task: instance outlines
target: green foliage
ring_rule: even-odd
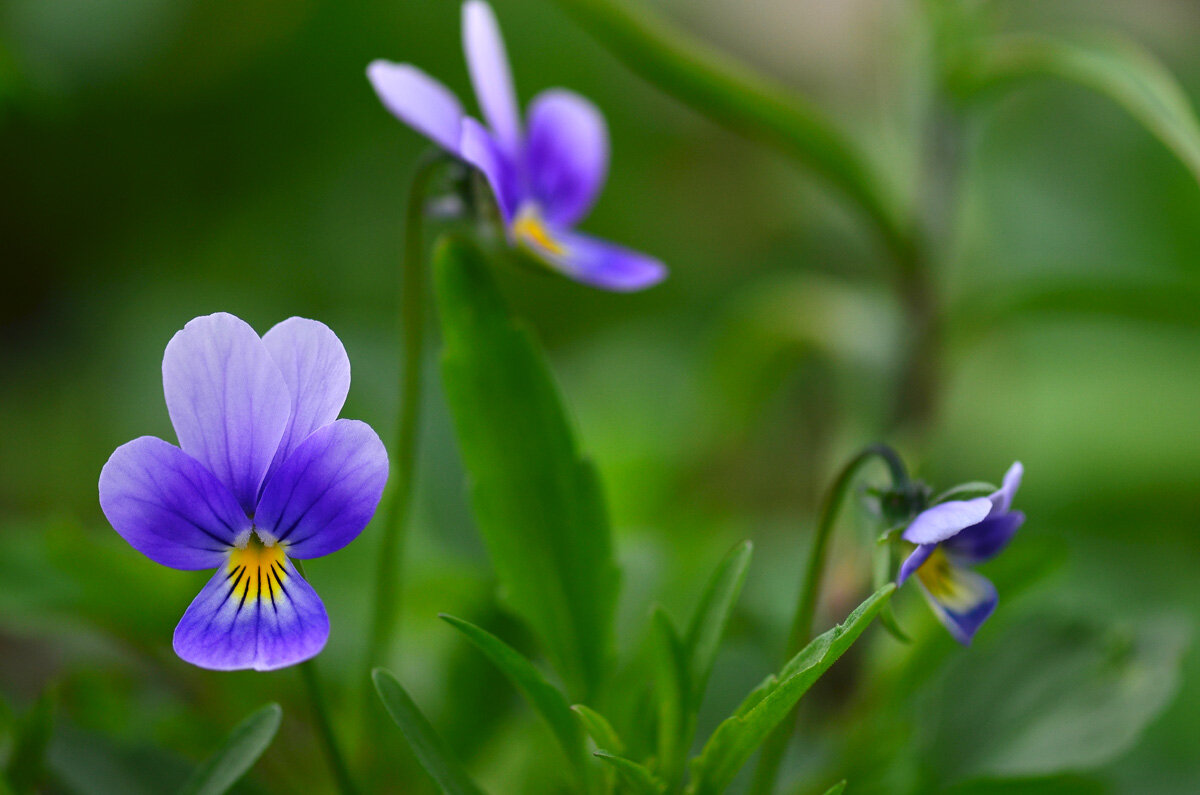
[[[605,504],[594,467],[578,451],[571,428],[543,356],[527,329],[514,323],[477,247],[463,240],[452,238],[441,241],[435,257],[435,280],[444,344],[442,364],[445,393],[454,421],[463,461],[469,474],[472,505],[508,605],[531,625],[548,655],[576,700],[585,700],[598,688],[609,663],[618,583]]]
[[[597,750],[594,755],[613,766],[630,793],[634,795],[661,795],[667,791],[669,786],[644,766],[625,758],[611,754],[603,750]]]
[[[823,795],[842,795],[847,786],[847,780],[842,780],[828,789]]]
[[[483,795],[482,791],[475,785],[461,768],[409,695],[392,674],[382,669],[372,671],[372,678],[378,694],[389,714],[400,728],[420,763],[446,795]]]
[[[1099,767],[1127,750],[1151,721],[1163,711],[1179,687],[1183,655],[1191,632],[1185,622],[1164,619],[1147,622],[1135,630],[1099,629],[1088,623],[1029,621],[991,643],[981,644],[969,658],[958,659],[946,675],[941,698],[927,702],[928,718],[936,728],[927,751],[929,767],[945,780],[1033,777]]]
[[[57,700],[56,690],[52,687],[43,691],[33,706],[16,724],[14,742],[5,773],[8,785],[17,793],[40,791],[45,778],[46,755],[53,731]]]
[[[583,731],[561,691],[549,682],[531,662],[510,646],[492,634],[468,622],[449,615],[442,615],[441,618],[464,634],[518,689],[533,708],[548,724],[555,736],[577,780],[586,789],[591,769],[585,762],[587,757]]]
[[[686,660],[690,688],[689,699],[692,714],[698,711],[722,640],[745,581],[753,551],[753,543],[744,540],[732,549],[719,564],[708,582],[689,624],[683,640],[683,654]]]
[[[278,704],[271,703],[253,713],[231,731],[220,748],[202,764],[180,790],[180,795],[219,795],[226,792],[251,768],[273,740],[281,722],[282,710]]]
[[[693,795],[713,795],[724,791],[744,764],[813,684],[858,638],[894,593],[896,586],[889,584],[878,590],[851,613],[843,623],[816,638],[787,663],[776,677],[770,678],[751,692],[731,717],[718,726],[705,745],[703,751],[692,763],[692,779],[688,791]]]
[[[1189,99],[1172,74],[1153,54],[1131,41],[1114,34],[1071,41],[1033,34],[1006,36],[992,42],[976,55],[966,79],[968,91],[977,92],[1037,77],[1055,77],[1078,83],[1106,95],[1121,105],[1178,157],[1200,182],[1200,123]]]
[[[673,783],[682,773],[683,758],[686,751],[683,738],[691,700],[689,696],[688,659],[681,639],[670,618],[663,609],[659,608],[653,612],[651,629],[655,648],[655,685],[654,694],[657,704],[657,739],[658,767],[668,784]]]
[[[571,707],[577,716],[584,729],[596,744],[598,748],[607,749],[616,754],[624,754],[624,744],[615,730],[607,719],[599,713],[584,705],[576,704]]]

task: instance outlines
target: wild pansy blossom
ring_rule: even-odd
[[[167,344],[162,365],[165,400],[180,446],[146,435],[119,447],[104,466],[99,481],[100,504],[110,523],[134,548],[160,564],[181,570],[218,569],[184,613],[174,633],[174,649],[182,659],[205,668],[270,670],[298,663],[319,653],[328,638],[329,620],[324,605],[290,560],[320,557],[344,547],[361,532],[377,508],[388,473],[387,453],[374,431],[363,422],[337,418],[350,387],[350,364],[339,338],[322,323],[294,317],[278,324],[260,338],[247,323],[224,312],[190,320]]]
[[[533,99],[523,126],[504,45],[492,8],[481,0],[471,0],[463,6],[464,48],[471,81],[488,127],[465,115],[457,97],[444,85],[412,65],[376,60],[366,72],[383,104],[394,115],[482,173],[493,192],[511,244],[522,246],[554,269],[582,283],[613,291],[632,291],[648,287],[664,279],[667,269],[656,259],[574,231],[573,227],[589,212],[606,178],[609,152],[607,130],[603,116],[591,102],[566,89],[548,89]]]
[[[988,496],[969,500],[947,501],[933,506],[917,515],[902,534],[902,538],[918,546],[901,566],[897,582],[902,585],[914,572],[923,592],[938,618],[959,642],[969,645],[977,630],[995,609],[998,597],[995,587],[989,580],[968,567],[996,556],[1006,546],[1025,519],[1023,512],[1011,510],[1012,502],[1021,481],[1024,467],[1017,461],[1006,473],[1001,488]]]

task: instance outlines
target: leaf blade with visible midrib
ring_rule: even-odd
[[[594,467],[579,453],[568,418],[544,358],[528,331],[513,321],[478,249],[469,242],[451,238],[440,243],[435,258],[435,282],[444,343],[442,362],[444,390],[454,423],[463,461],[470,478],[473,511],[508,606],[531,626],[552,664],[565,681],[574,700],[587,701],[605,675],[610,659],[617,590],[617,575],[606,508]]]
[[[596,744],[598,748],[607,749],[618,755],[624,755],[625,747],[623,742],[609,721],[601,714],[582,704],[571,705],[571,710],[575,713],[585,730]]]
[[[264,706],[247,717],[228,734],[222,746],[199,766],[180,790],[180,795],[222,795],[250,770],[275,737],[281,722],[282,710],[278,704],[272,703]]]
[[[446,795],[483,795],[482,791],[475,785],[461,768],[409,695],[394,677],[386,670],[377,668],[372,673],[372,679],[379,696],[388,712],[404,734],[419,762]]]
[[[580,782],[586,787],[588,769],[586,765],[587,753],[582,729],[563,694],[543,676],[532,663],[501,639],[477,626],[453,616],[442,613],[439,617],[464,634],[522,693],[531,706],[538,712],[550,727]]]
[[[877,591],[850,614],[844,622],[815,639],[784,666],[775,683],[756,687],[734,714],[720,724],[710,737],[699,756],[692,760],[693,781],[688,791],[697,795],[712,795],[724,791],[740,769],[776,726],[785,719],[796,703],[812,685],[857,639],[888,601],[895,590],[894,584],[888,584]]]

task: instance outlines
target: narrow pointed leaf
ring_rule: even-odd
[[[441,618],[464,634],[517,688],[533,708],[549,725],[570,764],[577,774],[581,783],[585,781],[588,774],[586,745],[582,728],[563,694],[543,676],[531,662],[506,643],[487,631],[461,619],[443,614]]]
[[[469,242],[451,238],[440,243],[435,258],[436,286],[444,343],[442,362],[446,397],[453,417],[463,461],[470,478],[474,514],[509,607],[529,623],[573,698],[586,701],[597,688],[609,663],[617,584],[608,516],[595,468],[580,454],[560,396],[541,351],[526,328],[514,322],[478,249]]]
[[[603,750],[597,750],[594,755],[614,767],[630,792],[636,795],[661,795],[666,792],[668,785],[643,766],[633,761],[607,752]]]
[[[682,641],[668,615],[660,608],[653,613],[652,626],[655,637],[656,693],[658,708],[658,756],[660,768],[669,785],[681,774],[685,751],[684,735],[689,707],[688,663]]]
[[[481,790],[475,785],[461,768],[409,695],[391,673],[381,669],[376,669],[371,673],[375,687],[386,709],[406,737],[417,759],[445,795],[483,795]]]
[[[571,705],[571,710],[575,713],[584,729],[596,744],[598,748],[607,749],[613,753],[620,755],[625,754],[625,745],[609,721],[601,714],[582,704]]]
[[[254,712],[234,728],[217,751],[198,767],[180,791],[181,795],[219,795],[226,792],[245,775],[270,745],[281,723],[282,711],[278,704],[270,703]]]
[[[701,598],[684,637],[684,653],[687,658],[691,693],[691,707],[693,711],[699,708],[720,644],[745,581],[753,550],[752,542],[746,541],[739,544],[723,559],[714,572]]]
[[[812,685],[857,639],[889,600],[896,588],[892,583],[877,591],[848,616],[845,622],[816,638],[785,665],[772,686],[756,688],[734,715],[718,726],[700,754],[692,763],[693,782],[689,791],[697,795],[714,795],[725,790],[743,765]],[[746,706],[751,700],[755,702],[751,708]]]
[[[825,793],[825,795],[842,795],[847,786],[847,780],[842,780],[828,789]]]
[[[1114,34],[1069,40],[1058,39],[1040,35],[1024,34],[1008,36],[993,42],[975,58],[966,79],[968,90],[976,92],[1034,77],[1055,77],[1077,83],[1104,94],[1122,106],[1177,156],[1200,182],[1200,125],[1193,106],[1180,84],[1154,55],[1139,45]]]

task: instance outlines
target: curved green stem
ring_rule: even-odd
[[[637,8],[622,0],[556,0],[634,72],[713,120],[744,135],[762,141],[811,168],[843,192],[876,227],[902,273],[914,267],[915,243],[909,224],[885,189],[884,182],[866,159],[821,111],[800,97],[720,53],[676,31],[648,10]]]
[[[896,452],[886,445],[876,444],[864,448],[842,469],[823,504],[816,532],[809,553],[805,577],[787,643],[785,660],[789,660],[811,640],[813,620],[823,580],[828,544],[841,509],[861,469],[874,458],[882,459],[889,469],[894,487],[908,483],[907,470]],[[753,795],[768,795],[773,790],[779,767],[794,727],[794,719],[785,719],[765,742],[750,790]]]
[[[337,785],[343,795],[357,795],[358,791],[351,778],[348,766],[342,753],[335,734],[314,658],[301,663],[299,667],[312,709],[317,731]]]
[[[448,160],[440,150],[431,150],[421,159],[410,185],[405,218],[405,236],[401,274],[399,318],[403,356],[396,434],[391,454],[392,470],[389,495],[383,511],[382,532],[378,555],[369,635],[365,657],[364,683],[372,668],[380,664],[395,631],[403,540],[413,493],[420,405],[424,347],[426,269],[423,261],[424,245],[422,232],[426,194],[437,169]]]

